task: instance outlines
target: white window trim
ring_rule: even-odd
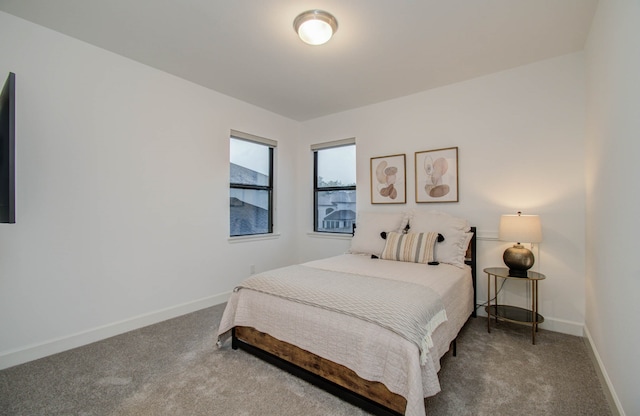
[[[307,232],[307,236],[314,238],[332,239],[339,240],[350,240],[353,238],[352,234],[341,233],[319,232],[313,231],[311,232]]]
[[[280,233],[274,233],[264,234],[260,234],[246,235],[240,236],[228,237],[228,243],[238,243],[256,241],[269,240],[276,239],[280,238]]]
[[[356,141],[355,137],[339,140],[314,144],[311,145],[311,151],[315,151],[320,150],[345,146],[351,145],[355,145]]]
[[[231,137],[242,140],[259,143],[270,147],[277,148],[277,141],[246,133],[231,129],[230,134]]]

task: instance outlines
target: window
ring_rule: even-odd
[[[340,233],[351,234],[356,217],[356,170],[355,139],[347,139],[339,141],[314,145],[310,148],[314,154],[314,231],[319,232]]]
[[[273,232],[273,165],[275,141],[231,130],[230,142],[230,236],[265,234]]]

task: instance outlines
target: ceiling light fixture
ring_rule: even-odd
[[[333,35],[337,31],[338,25],[336,18],[328,12],[316,9],[307,11],[302,13],[295,18],[293,25],[296,32],[302,41],[311,45],[320,45],[326,43]]]

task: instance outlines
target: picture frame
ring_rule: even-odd
[[[459,202],[458,187],[458,147],[445,148],[425,151],[415,152],[415,193],[416,203],[451,202]]]
[[[370,158],[371,188],[371,204],[402,204],[406,203],[406,154],[397,154],[388,156],[374,157]]]

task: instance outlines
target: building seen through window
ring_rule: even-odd
[[[344,233],[351,233],[356,219],[356,172],[355,139],[349,139],[342,141],[312,146],[314,154],[314,231],[319,232]]]
[[[232,131],[230,142],[230,236],[237,236],[273,233],[273,154],[276,142],[270,140]]]

